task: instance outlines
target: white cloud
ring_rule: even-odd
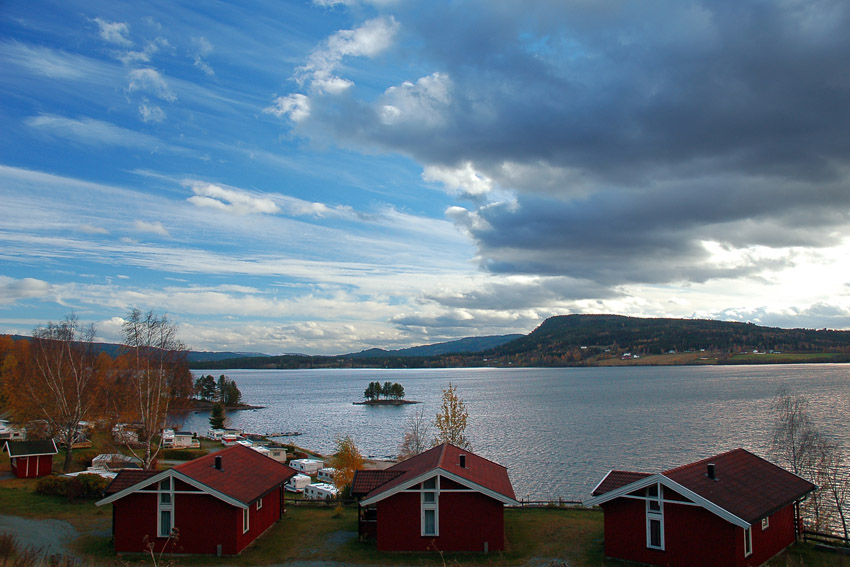
[[[205,57],[213,51],[213,45],[204,37],[202,36],[197,38],[193,38],[194,43],[198,46],[197,51],[194,57],[193,65],[209,76],[213,76],[215,73],[213,69],[205,59]]]
[[[42,280],[31,278],[15,279],[4,276],[0,276],[0,304],[8,305],[16,303],[20,299],[40,298],[48,296],[51,291],[51,287],[49,283]]]
[[[143,69],[134,69],[129,73],[130,82],[127,88],[128,92],[137,92],[137,91],[150,93],[160,98],[169,102],[175,102],[178,98],[170,89],[166,81],[159,72],[151,68],[145,68]]]
[[[73,119],[55,115],[39,115],[41,116],[26,118],[25,123],[30,127],[41,131],[51,136],[73,140],[95,146],[155,147],[158,143],[156,139],[148,135],[122,128],[110,123],[90,118]]]
[[[309,118],[311,111],[310,104],[310,100],[306,95],[296,93],[276,98],[272,106],[265,108],[263,112],[272,114],[280,118],[286,115],[292,120],[297,123]]]
[[[139,232],[151,233],[166,237],[170,237],[170,234],[160,221],[152,222],[137,220],[134,223],[134,229]]]
[[[279,211],[279,207],[269,197],[259,197],[237,189],[206,183],[194,182],[190,185],[195,195],[187,200],[196,206],[212,208],[223,211],[233,212],[240,215],[251,214],[272,214]]]
[[[110,234],[108,230],[102,227],[96,226],[89,224],[84,224],[79,227],[80,231],[87,234],[98,235],[103,235]]]
[[[436,165],[426,166],[423,171],[422,176],[426,182],[435,183],[440,183],[456,194],[481,195],[488,193],[493,189],[493,180],[477,171],[472,162],[468,161],[456,167],[448,167]]]
[[[375,57],[390,46],[400,26],[393,17],[383,17],[366,21],[363,25],[355,29],[338,31],[329,37],[320,48],[313,51],[305,64],[297,69],[296,80],[301,84],[309,83],[311,90],[322,93],[338,94],[353,85],[351,81],[334,76],[336,69],[344,57]]]
[[[445,113],[451,102],[452,81],[450,77],[443,73],[435,73],[419,79],[415,84],[407,81],[398,86],[389,87],[383,94],[379,102],[380,114],[383,123],[389,125],[401,123],[414,123],[418,125],[431,127],[440,126],[445,123]]]
[[[166,114],[161,107],[150,103],[146,100],[141,104],[139,106],[139,112],[142,118],[145,123],[162,123],[166,118]]]
[[[132,46],[133,42],[127,37],[129,33],[129,24],[122,22],[111,22],[95,17],[94,21],[98,24],[100,37],[106,41],[117,45],[126,46]]]

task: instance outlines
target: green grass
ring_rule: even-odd
[[[378,552],[374,542],[360,542],[357,537],[357,511],[353,508],[338,509],[290,506],[282,519],[238,557],[182,556],[175,560],[181,565],[236,566],[257,566],[304,561],[334,561],[357,565],[393,565],[400,564],[429,566],[456,565],[516,566],[532,564],[547,565],[564,560],[572,567],[624,567],[631,564],[604,558],[603,541],[603,516],[600,510],[561,508],[507,509],[505,515],[506,551],[500,553],[483,554],[395,553]],[[108,535],[111,524],[111,506],[96,507],[92,501],[69,502],[64,498],[33,493],[36,481],[27,478],[0,481],[0,513],[31,518],[49,518],[69,521],[82,535],[71,545],[74,552],[83,559],[83,566],[114,565],[117,559]],[[816,549],[810,545],[799,544],[791,548],[767,564],[771,567],[850,567],[850,558]],[[151,565],[150,557],[140,555],[121,557],[124,563]]]

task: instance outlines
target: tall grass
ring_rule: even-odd
[[[78,562],[72,557],[64,555],[48,555],[40,548],[35,548],[31,546],[21,547],[14,534],[3,532],[0,536],[0,567],[79,567]]]

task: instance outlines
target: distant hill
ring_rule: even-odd
[[[458,353],[476,353],[497,347],[525,336],[520,334],[476,337],[465,338],[458,340],[395,350],[386,350],[375,348],[343,356],[351,358],[375,358],[398,357],[424,357]]]
[[[530,334],[487,352],[490,356],[521,365],[560,365],[566,363],[580,363],[593,357],[616,356],[624,353],[644,355],[698,351],[726,354],[757,350],[761,352],[777,351],[799,353],[850,353],[850,331],[799,329],[786,329],[760,326],[748,323],[693,319],[641,318],[612,315],[567,315],[548,318]],[[557,356],[562,360],[545,360]]]
[[[219,352],[197,351],[188,351],[188,359],[189,363],[198,362],[215,361],[219,360],[239,358],[262,357],[270,356],[262,353],[244,352]],[[104,352],[113,358],[119,355],[124,345],[113,343],[95,343],[95,350],[98,352]],[[22,339],[31,340],[30,336],[12,335],[13,340],[18,340]]]

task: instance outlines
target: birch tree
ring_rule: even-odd
[[[34,330],[28,360],[17,360],[13,371],[7,372],[5,389],[17,420],[43,419],[47,422],[49,434],[57,438],[65,446],[64,473],[70,469],[72,458],[72,447],[81,422],[92,417],[99,391],[99,383],[96,370],[96,356],[93,350],[95,331],[94,325],[83,326],[73,313],[58,323],[51,322]]]
[[[406,419],[404,435],[399,448],[398,460],[402,461],[412,457],[430,448],[430,422],[425,418],[424,408],[419,408],[415,413]]]
[[[137,422],[140,450],[128,444],[128,448],[146,469],[151,469],[161,447],[161,438],[156,441],[166,424],[169,412],[191,397],[193,389],[192,379],[186,363],[186,347],[176,336],[176,326],[169,321],[166,315],[157,315],[153,310],[144,313],[137,309],[132,309],[122,325],[125,370],[123,380],[125,391],[124,407],[130,418]]]
[[[453,384],[449,383],[449,387],[443,390],[441,407],[436,416],[435,425],[437,432],[434,442],[434,446],[444,443],[448,443],[464,449],[471,449],[470,443],[465,434],[468,421],[468,414],[464,401],[459,397]]]

